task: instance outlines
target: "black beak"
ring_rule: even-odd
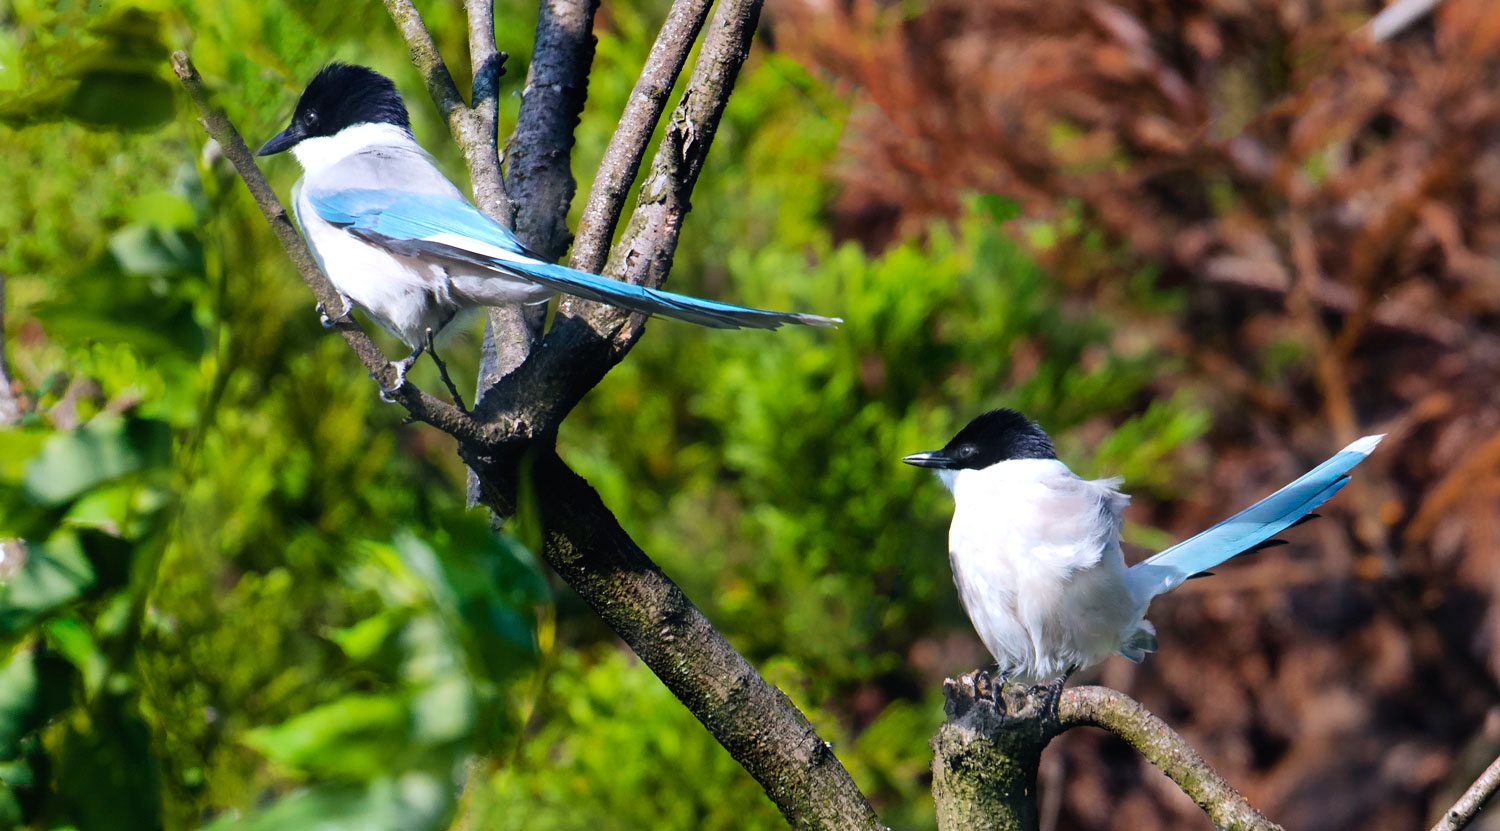
[[[936,469],[951,469],[956,467],[955,460],[945,455],[942,450],[937,450],[917,453],[903,457],[902,462],[915,466]]]
[[[283,152],[293,147],[306,137],[294,122],[268,141],[257,151],[256,155],[264,157]]]

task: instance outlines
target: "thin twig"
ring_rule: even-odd
[[[1204,810],[1218,829],[1254,829],[1258,831],[1280,831],[1280,827],[1258,812],[1189,744],[1163,721],[1125,694],[1104,687],[1086,686],[1064,690],[1057,709],[1059,725],[1064,729],[1085,725],[1103,728],[1121,737],[1161,770]]]
[[[1489,766],[1433,828],[1432,831],[1457,831],[1466,827],[1474,820],[1500,787],[1500,758],[1496,758]]]
[[[325,276],[255,162],[252,153],[228,117],[211,103],[204,83],[185,52],[179,51],[172,54],[173,69],[198,110],[205,130],[220,146],[224,154],[233,164],[305,282],[325,308],[339,308],[343,305],[337,291]],[[493,438],[474,421],[452,405],[426,394],[407,382],[394,395],[416,420],[431,424],[463,441],[489,443]],[[350,316],[333,325],[384,389],[396,382],[396,372],[391,363]]]
[[[582,214],[571,260],[573,267],[594,273],[604,267],[610,243],[623,212],[624,204],[661,116],[712,5],[711,0],[677,0],[668,13],[604,155]]]

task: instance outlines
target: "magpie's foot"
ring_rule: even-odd
[[[320,300],[315,309],[319,313],[321,325],[325,328],[331,328],[339,322],[348,318],[353,310],[353,302],[349,296],[340,291],[339,296],[344,308],[337,315],[329,316],[324,305]]]
[[[1056,713],[1060,700],[1061,695],[1066,683],[1074,670],[1070,669],[1061,676],[1045,685],[1044,713]]]
[[[396,378],[394,384],[389,387],[381,386],[380,391],[381,400],[387,403],[399,403],[393,396],[405,385],[407,372],[421,353],[421,349],[401,361],[391,362],[396,371]]]
[[[991,680],[991,698],[997,709],[1004,710],[1002,693],[1004,688],[1010,681],[1009,673],[997,669]]]

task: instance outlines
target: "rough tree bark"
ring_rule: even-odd
[[[1048,713],[1047,701],[1018,685],[1006,685],[997,704],[995,691],[984,674],[977,672],[945,681],[945,709],[948,719],[930,743],[933,749],[933,791],[939,831],[1015,831],[1038,828],[1037,777],[1042,749],[1058,731],[1055,716]]]

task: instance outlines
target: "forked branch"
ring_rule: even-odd
[[[558,354],[539,359],[542,349],[526,362],[529,373],[512,373],[499,388],[516,395],[507,408],[493,408],[488,424],[471,421],[454,408],[407,386],[397,398],[415,416],[459,438],[460,452],[474,473],[481,501],[501,518],[514,515],[522,477],[539,510],[545,538],[542,556],[592,606],[761,785],[789,822],[797,828],[877,829],[882,827],[863,794],[802,713],[743,658],[627,535],[594,491],[557,456],[551,444],[558,420],[626,353],[640,333],[639,322],[607,306],[578,305],[547,338]],[[759,0],[726,0],[719,11],[724,24],[711,36],[652,173],[656,178],[631,227],[631,265],[646,263],[637,280],[659,284],[666,276],[690,193],[734,81],[747,53],[761,6]],[[200,110],[209,133],[222,144],[314,294],[331,302],[335,296],[227,118],[209,105],[203,85],[181,53],[173,63]],[[451,124],[465,113],[461,100],[448,95],[452,80],[410,4],[390,0],[399,22]],[[357,325],[345,322],[338,329],[370,369],[387,384],[388,363]],[[454,130],[461,145],[473,140]],[[465,145],[466,157],[479,152]]]
[[[949,718],[933,741],[934,796],[941,831],[1034,831],[1038,820],[1036,777],[1042,750],[1053,737],[1072,727],[1096,725],[1121,737],[1170,778],[1206,812],[1217,828],[1251,831],[1280,831],[1280,827],[1260,814],[1180,736],[1136,701],[1112,689],[1091,686],[1068,689],[1058,695],[1054,687],[1008,684],[996,695],[985,672],[975,672],[945,683],[945,707]]]

